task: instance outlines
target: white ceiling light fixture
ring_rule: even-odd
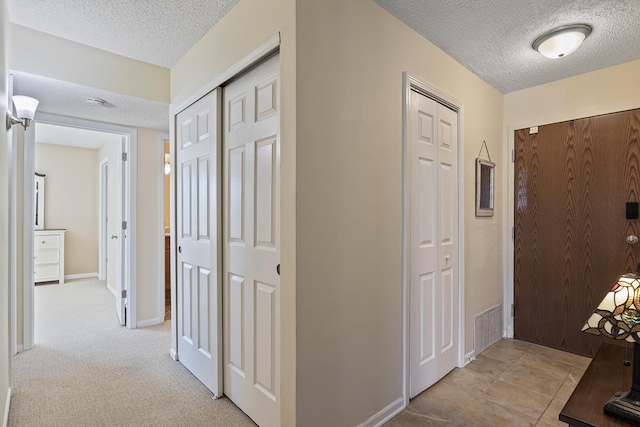
[[[580,46],[587,36],[591,33],[592,29],[589,25],[583,24],[576,24],[557,28],[537,38],[532,45],[533,49],[537,50],[545,57],[554,59],[563,57],[572,53]]]
[[[7,111],[6,122],[6,127],[8,131],[15,124],[21,124],[25,130],[29,127],[31,120],[33,120],[35,116],[35,112],[39,102],[37,99],[26,96],[19,96],[17,95],[12,97],[12,99],[16,112],[17,117],[12,115],[11,111]]]

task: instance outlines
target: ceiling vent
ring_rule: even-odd
[[[93,98],[91,97],[86,99],[86,103],[91,106],[96,107],[100,107],[111,108],[115,106],[102,98]]]

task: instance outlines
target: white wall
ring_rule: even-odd
[[[1,128],[0,133],[0,422],[4,423],[8,416],[7,409],[7,404],[10,398],[11,374],[9,322],[10,311],[9,300],[9,278],[8,274],[9,266],[8,260],[9,244],[8,232],[9,202],[8,194],[9,176],[9,163],[6,146],[8,146],[7,133]],[[6,30],[8,23],[7,7],[5,0],[0,0],[0,111],[4,112],[7,108],[7,81],[8,77],[6,56],[7,44],[7,37]]]
[[[35,155],[35,171],[45,175],[44,222],[46,229],[66,229],[65,238],[65,275],[98,273],[98,198],[99,192],[97,166],[97,150],[93,149],[41,143],[36,142]]]
[[[280,306],[281,310],[280,329],[281,348],[280,379],[280,405],[281,425],[286,426],[295,426],[296,398],[295,394],[296,380],[296,255],[295,250],[296,226],[295,188],[296,152],[295,120],[296,115],[295,40],[295,0],[242,0],[171,69],[171,96],[172,112],[176,113],[175,108],[197,91],[244,57],[254,51],[271,37],[279,33],[281,38],[280,59],[281,102],[280,121],[281,153],[281,283]],[[175,349],[175,330],[171,347]]]
[[[473,351],[473,315],[502,302],[502,248],[503,214],[498,210],[493,218],[475,218],[475,163],[482,141],[486,140],[500,180],[505,166],[502,150],[503,95],[370,0],[327,0],[312,2],[297,2],[297,166],[297,426],[356,426],[402,396],[402,359],[402,74],[404,70],[427,81],[464,103],[464,174],[465,270],[466,340],[462,344],[467,352]],[[502,204],[502,189],[496,189],[497,207]]]

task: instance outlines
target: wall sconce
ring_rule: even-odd
[[[39,102],[38,100],[27,96],[13,96],[12,99],[16,111],[17,117],[13,116],[10,110],[7,111],[6,122],[7,130],[10,130],[14,124],[21,124],[25,130],[26,130],[34,118],[36,109]]]
[[[583,24],[577,24],[557,28],[537,38],[532,45],[533,49],[538,51],[544,56],[548,58],[561,58],[575,51],[582,43],[587,36],[591,33],[592,29],[589,25]]]

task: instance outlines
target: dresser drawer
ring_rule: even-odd
[[[56,281],[60,284],[64,284],[65,230],[34,230],[34,283]]]
[[[55,264],[51,265],[39,265],[41,266],[35,265],[34,268],[34,280],[35,282],[47,280],[47,279],[52,280],[58,280],[60,275],[60,268],[59,264]]]
[[[34,265],[47,264],[58,264],[60,260],[60,250],[41,250],[34,252]]]
[[[56,249],[60,247],[60,235],[43,235],[37,236],[36,234],[34,242],[34,250],[47,249]]]

